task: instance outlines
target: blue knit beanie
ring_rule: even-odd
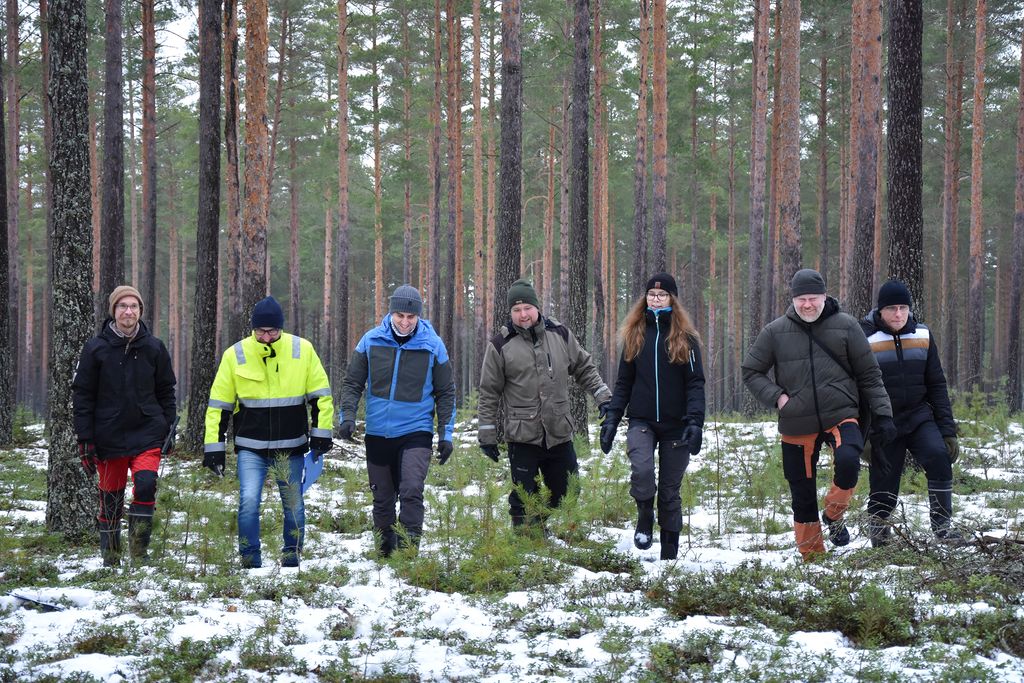
[[[271,296],[267,297],[256,303],[253,309],[252,318],[252,328],[269,328],[282,329],[284,326],[284,316],[282,308],[275,298]]]

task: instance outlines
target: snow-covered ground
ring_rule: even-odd
[[[57,579],[14,586],[15,557],[0,558],[0,581],[20,594],[62,607],[51,612],[11,595],[0,596],[0,681],[61,680],[139,681],[190,680],[305,681],[331,680],[500,681],[738,680],[969,680],[1024,681],[1024,660],[1007,652],[996,636],[986,648],[974,640],[876,648],[860,646],[838,631],[787,630],[730,614],[672,615],[653,596],[661,586],[684,592],[691,581],[716,571],[728,573],[755,562],[794,576],[790,591],[843,590],[843,582],[829,578],[875,552],[856,527],[859,501],[850,512],[854,540],[819,563],[804,566],[792,547],[786,495],[744,507],[738,499],[703,490],[686,508],[679,560],[659,561],[659,544],[644,552],[633,547],[631,519],[587,528],[586,541],[621,557],[632,572],[593,571],[572,562],[574,546],[558,533],[545,542],[562,553],[543,561],[561,566],[563,580],[504,591],[470,594],[434,592],[402,577],[402,557],[384,563],[374,559],[370,529],[343,534],[316,525],[345,506],[363,466],[359,447],[347,443],[330,457],[323,480],[307,494],[308,541],[301,569],[239,570],[236,561],[209,566],[171,546],[165,553],[188,569],[169,573],[162,564],[104,570],[97,552],[84,547],[53,555]],[[1014,423],[1006,441],[975,445],[956,468],[992,485],[981,491],[956,495],[957,518],[985,524],[968,530],[992,538],[1022,538],[1024,497],[1019,487],[997,485],[1024,479],[1024,431]],[[723,468],[735,475],[744,457],[778,457],[773,423],[707,425],[704,451],[693,459],[686,476],[714,479]],[[19,497],[18,487],[4,485],[4,470],[17,460],[46,472],[45,443],[4,454],[0,462],[0,521],[6,533],[37,539],[45,524],[45,500]],[[443,555],[438,508],[455,491],[434,467],[421,556]],[[608,458],[618,458],[618,491],[626,492],[621,434],[611,457],[592,452],[581,456],[582,496],[597,495],[587,476],[609,476]],[[980,619],[995,608],[983,600],[947,604],[925,593],[916,597],[923,613]],[[904,496],[908,529],[926,529],[927,501],[922,492]],[[454,461],[485,460],[475,447],[472,425],[461,425]],[[886,586],[886,576],[915,570],[904,562],[890,567],[864,566]],[[483,496],[483,481],[460,483],[460,496]],[[174,471],[191,472],[197,463],[165,463],[164,485]],[[770,517],[779,523],[759,532],[741,521]],[[264,563],[275,558],[277,539],[264,535]],[[280,509],[276,492],[268,487],[263,510]],[[472,464],[487,476],[508,478],[502,468]],[[493,505],[498,523],[508,523],[502,498]],[[370,501],[363,485],[359,508],[368,520]],[[35,547],[27,542],[11,551],[21,559]],[[221,492],[224,505],[233,510],[238,496]],[[1020,599],[1007,608],[1024,620]],[[1024,652],[1022,643],[1010,643],[1010,652]],[[978,553],[972,545],[949,553]],[[829,479],[823,470],[818,478],[823,491]],[[866,496],[865,477],[856,499]]]

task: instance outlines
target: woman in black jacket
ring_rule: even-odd
[[[624,415],[630,418],[627,433],[627,449],[631,467],[631,493],[637,504],[638,518],[634,539],[637,548],[646,549],[652,546],[655,499],[657,503],[662,559],[676,559],[682,521],[680,487],[690,456],[700,451],[705,407],[704,380],[698,334],[678,299],[677,285],[671,275],[660,273],[650,278],[644,295],[629,312],[621,329],[622,350],[613,397],[601,427],[601,448],[606,453],[610,452],[619,421]],[[654,452],[657,445],[659,456],[656,476]]]

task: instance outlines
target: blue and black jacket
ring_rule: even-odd
[[[342,388],[339,421],[354,420],[364,388],[369,387],[366,400],[366,435],[394,438],[417,432],[434,433],[433,419],[436,412],[438,441],[451,441],[455,416],[455,390],[451,365],[445,345],[427,320],[419,319],[408,341],[400,345],[393,335],[389,313],[380,325],[370,330],[360,339],[350,360]]]
[[[670,309],[660,309],[656,312],[648,308],[646,315],[646,328],[643,346],[638,356],[629,362],[621,355],[614,391],[609,410],[628,417],[667,426],[703,426],[705,414],[705,382],[699,345],[696,339],[689,337],[690,354],[685,363],[673,363],[669,360],[667,344],[671,323]]]

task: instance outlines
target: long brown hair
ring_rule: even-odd
[[[680,364],[689,361],[690,339],[699,344],[700,339],[690,317],[675,295],[670,294],[669,299],[671,322],[670,332],[667,341],[667,351],[670,362]],[[647,305],[645,292],[627,314],[620,331],[623,349],[623,356],[626,361],[633,361],[640,353],[643,347],[646,330],[646,317]]]

